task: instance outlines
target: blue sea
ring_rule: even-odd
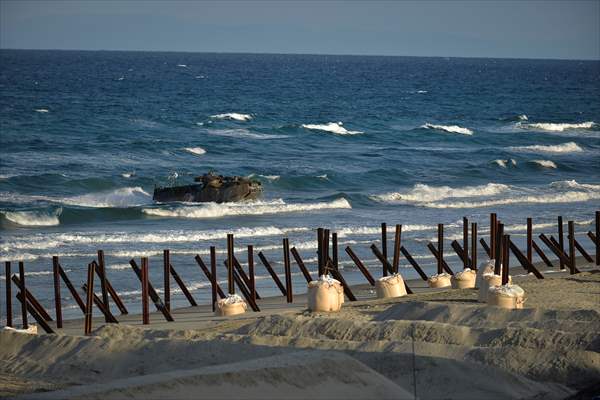
[[[425,244],[436,239],[436,224],[445,223],[446,259],[457,269],[461,264],[448,245],[452,239],[462,240],[462,216],[479,223],[480,237],[489,236],[489,212],[497,212],[514,241],[523,246],[526,217],[534,217],[535,232],[556,233],[556,216],[575,221],[580,242],[591,251],[591,242],[584,237],[600,204],[600,62],[543,60],[132,52],[36,51],[0,50],[0,260],[25,262],[28,286],[47,308],[52,308],[52,256],[57,254],[64,269],[78,288],[84,282],[86,269],[99,248],[105,250],[108,277],[133,312],[140,310],[140,285],[127,260],[150,256],[151,279],[158,289],[162,288],[162,249],[171,249],[173,265],[200,303],[209,303],[210,286],[193,259],[199,253],[207,263],[209,246],[217,245],[221,281],[227,233],[235,234],[236,256],[245,263],[248,243],[262,252],[282,272],[282,237],[288,237],[313,272],[316,268],[316,227],[326,227],[338,232],[342,270],[349,283],[366,282],[342,250],[349,245],[378,276],[381,268],[368,246],[380,242],[380,222],[389,224],[391,253],[394,224],[403,224],[402,243],[429,273],[436,264]],[[155,185],[186,184],[207,171],[255,177],[263,182],[264,196],[255,202],[228,204],[153,203],[152,194]],[[278,290],[257,258],[257,288],[261,295],[277,295]],[[66,317],[82,316],[64,287]],[[304,278],[293,264],[295,292],[304,291]],[[402,274],[409,279],[417,274],[401,258]],[[176,290],[175,306],[186,305],[185,298]]]

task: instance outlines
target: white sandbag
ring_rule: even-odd
[[[327,275],[323,275],[317,280],[312,281],[308,283],[308,291],[307,295],[308,305],[308,309],[313,312],[336,312],[340,310],[344,300],[344,296],[343,287],[340,282],[332,278]]]
[[[33,324],[28,324],[28,328],[26,329],[18,329],[11,327],[6,326],[1,328],[3,330],[10,331],[18,333],[35,335],[38,334],[38,329],[37,325]]]
[[[230,316],[237,315],[245,313],[247,308],[247,303],[237,294],[230,295],[223,299],[219,299],[216,303],[215,311],[215,315],[222,316]]]
[[[470,289],[475,287],[476,277],[476,271],[469,269],[471,268],[467,268],[463,270],[456,273],[451,279],[452,288],[457,289]]]
[[[434,275],[430,277],[429,276],[428,283],[430,288],[439,288],[450,287],[451,285],[451,275],[447,273],[443,272],[440,274]]]
[[[488,305],[495,306],[507,309],[522,309],[525,301],[525,291],[518,285],[507,284],[505,285],[490,287],[487,297],[488,297],[487,301]]]
[[[394,274],[389,276],[383,277],[376,281],[375,284],[378,299],[379,298],[390,298],[406,296],[407,293],[402,276],[399,274]]]
[[[477,274],[475,286],[476,288],[480,288],[484,278],[483,279],[484,275],[493,275],[494,273],[495,261],[494,259],[490,259],[481,263],[479,269],[477,270]]]
[[[487,302],[489,290],[493,287],[501,286],[502,282],[502,275],[497,275],[493,274],[485,274],[483,277],[483,281],[479,288],[478,301],[483,303]],[[512,283],[512,278],[513,277],[509,276],[509,284]]]

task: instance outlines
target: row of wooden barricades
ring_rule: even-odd
[[[463,219],[463,244],[456,240],[451,241],[451,246],[462,262],[462,268],[477,270],[478,244],[482,247],[489,258],[495,261],[495,273],[508,277],[509,250],[526,271],[533,274],[539,279],[544,279],[543,274],[534,266],[533,259],[534,251],[547,267],[555,267],[534,238],[532,218],[527,218],[526,248],[524,252],[504,232],[503,224],[494,212],[490,216],[489,244],[483,237],[478,240],[477,222],[469,224],[467,217]],[[82,296],[61,266],[58,256],[52,258],[55,316],[57,330],[63,328],[61,285],[62,281],[84,316],[84,333],[91,334],[94,304],[103,315],[106,323],[119,323],[110,306],[111,298],[121,315],[128,315],[128,309],[107,277],[104,252],[98,249],[97,258],[87,265],[87,281],[79,287],[84,291]],[[214,311],[218,300],[234,294],[237,288],[253,311],[258,312],[260,308],[258,301],[261,297],[256,288],[255,276],[254,249],[252,245],[247,245],[247,272],[234,254],[234,238],[232,234],[227,234],[227,257],[224,262],[227,273],[227,295],[218,283],[216,248],[211,245],[208,264],[200,255],[195,255],[195,261],[210,283],[211,291],[211,303]],[[150,301],[167,321],[174,321],[171,306],[171,281],[175,281],[191,306],[199,305],[172,264],[170,250],[163,250],[163,294],[162,299],[149,278],[149,259],[142,256],[140,265],[132,258],[130,265],[141,284],[142,324],[150,324]],[[24,264],[21,260],[18,264],[18,273],[12,274],[10,262],[5,262],[6,292],[6,325],[13,327],[12,300],[12,283],[17,287],[16,298],[21,304],[22,328],[28,329],[28,315],[32,316],[46,333],[55,333],[50,323],[53,319],[47,311],[26,286],[26,277]],[[566,247],[562,216],[557,218],[557,237],[539,234],[539,239],[556,257],[560,269],[568,269],[571,274],[579,272],[576,263],[576,252],[580,253],[589,263],[594,263],[594,259],[575,238],[575,223],[569,220],[567,226]],[[317,254],[318,276],[329,275],[341,283],[345,295],[351,302],[357,299],[351,288],[347,283],[339,267],[338,240],[337,233],[324,228],[317,228]],[[398,273],[401,253],[423,281],[428,281],[428,277],[406,247],[402,246],[402,225],[395,225],[392,261],[388,260],[388,239],[387,224],[381,223],[381,249],[374,243],[369,248],[381,263],[383,277]],[[288,303],[294,302],[290,254],[308,284],[314,279],[297,249],[290,246],[289,238],[282,238],[284,278],[283,282],[273,268],[272,264],[262,252],[258,252],[258,258]],[[455,274],[444,258],[444,225],[439,223],[437,245],[429,241],[427,247],[437,261],[437,273]],[[345,252],[370,285],[375,286],[375,278],[351,247],[347,245]],[[595,246],[595,264],[600,266],[600,211],[595,212],[595,233],[588,231],[587,236]],[[100,296],[94,290],[96,277],[100,283]],[[407,294],[414,292],[404,283]]]

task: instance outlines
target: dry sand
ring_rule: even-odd
[[[263,311],[232,318],[213,317],[206,307],[189,308],[175,311],[175,323],[166,323],[155,313],[149,326],[140,325],[140,316],[124,316],[119,324],[104,325],[96,318],[93,337],[81,336],[82,321],[69,321],[59,335],[32,336],[8,331],[0,331],[0,397],[21,394],[20,398],[61,399],[258,398],[413,398],[414,390],[420,399],[504,399],[508,398],[563,399],[581,393],[599,391],[592,386],[600,380],[600,270],[590,270],[571,276],[561,273],[546,274],[546,279],[538,280],[530,276],[514,277],[525,290],[527,299],[524,310],[505,310],[478,303],[475,290],[427,290],[423,282],[408,282],[417,294],[394,300],[365,300],[345,303],[341,313],[311,314],[304,310],[305,299],[298,295],[292,308],[285,307],[280,298],[261,300]],[[361,300],[373,296],[371,287],[356,288]]]

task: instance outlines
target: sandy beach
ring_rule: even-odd
[[[477,290],[428,289],[423,281],[408,282],[416,293],[402,298],[378,300],[369,285],[354,287],[359,301],[345,303],[340,313],[309,313],[304,295],[295,296],[293,305],[286,305],[283,296],[259,301],[263,311],[234,317],[215,317],[207,305],[174,310],[175,322],[166,323],[160,314],[152,313],[150,325],[142,326],[140,315],[121,316],[119,324],[104,324],[103,319],[95,318],[93,335],[83,337],[83,320],[69,320],[58,335],[29,335],[6,331],[0,332],[0,396],[33,399],[170,398],[413,398],[432,399],[496,398],[541,399],[588,398],[599,390],[600,362],[600,271],[592,265],[579,263],[582,273],[572,275],[554,270],[543,281],[523,274],[523,269],[513,269],[513,280],[526,290],[526,304],[523,310],[506,310],[477,303]]]

